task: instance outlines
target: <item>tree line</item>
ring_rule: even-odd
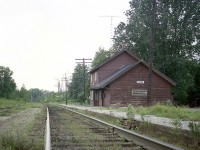
[[[199,84],[200,62],[200,5],[200,1],[194,0],[182,0],[178,1],[174,0],[157,0],[156,7],[156,21],[155,44],[155,48],[153,56],[153,66],[165,74],[176,82],[176,85],[173,89],[174,96],[177,101],[184,104],[187,104],[190,97],[195,94],[199,94],[200,87]],[[119,24],[115,30],[113,51],[121,51],[124,44],[126,49],[130,50],[141,58],[148,62],[149,60],[150,38],[152,1],[146,0],[141,1],[139,0],[131,0],[130,3],[130,9],[126,11],[127,21],[126,23],[122,22]]]
[[[48,99],[48,100],[52,100],[56,98],[56,93],[47,91],[45,90],[41,90],[37,88],[34,88],[27,90],[24,84],[20,89],[17,89],[17,87],[14,79],[12,78],[13,72],[9,67],[0,66],[0,98],[4,98],[16,100],[20,100],[28,102],[35,102],[44,101]]]
[[[155,47],[153,55],[153,67],[159,70],[176,82],[176,86],[174,87],[172,92],[176,101],[181,104],[188,104],[191,99],[198,98],[200,99],[200,32],[200,1],[196,0],[158,0],[156,1],[155,32]],[[92,67],[96,66],[109,58],[111,53],[115,53],[125,49],[131,51],[131,52],[147,62],[149,62],[150,48],[151,16],[152,18],[152,1],[146,0],[131,0],[129,3],[131,8],[125,12],[127,18],[127,22],[120,22],[118,26],[115,28],[115,32],[113,38],[113,47],[106,51],[104,48],[100,47],[93,60]],[[72,77],[72,81],[69,86],[70,97],[75,98],[81,97],[81,88],[82,80],[81,65],[75,67],[75,72]],[[89,81],[87,76],[88,84],[88,90],[89,88]],[[88,91],[87,90],[89,96],[89,89]]]
[[[153,55],[153,67],[157,69],[169,77],[176,82],[176,86],[173,89],[174,99],[181,104],[189,104],[190,100],[195,98],[200,99],[200,24],[200,1],[196,0],[156,0],[155,33],[155,47]],[[150,40],[152,9],[152,0],[132,0],[129,2],[130,8],[125,13],[127,20],[126,22],[120,22],[118,26],[115,28],[115,32],[113,38],[113,46],[108,50],[101,47],[99,48],[94,57],[92,64],[92,69],[103,62],[113,54],[125,49],[131,51],[131,52],[147,62],[149,62],[150,48]],[[77,64],[72,75],[72,79],[68,86],[67,99],[74,99],[81,102],[86,102],[89,98],[89,73],[87,73],[83,76],[84,72],[89,72],[90,68],[81,64]],[[17,97],[21,98],[25,95],[30,98],[31,90],[26,90],[24,86],[20,90],[16,90],[16,85],[14,81],[11,77],[13,73],[10,69],[0,66],[0,97],[8,97],[13,94]],[[41,91],[33,90],[34,91],[39,94]],[[30,94],[21,94],[27,92]],[[42,91],[44,96],[45,91]],[[85,95],[84,92],[84,86],[85,88]]]

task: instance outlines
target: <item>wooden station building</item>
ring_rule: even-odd
[[[139,106],[141,105],[146,106],[147,104],[148,79],[149,71],[149,65],[142,60],[141,60],[130,52],[125,50],[118,53],[110,58],[106,61],[90,71],[90,101],[91,105],[96,106],[126,106],[131,103],[133,106]],[[173,97],[171,93],[171,89],[176,83],[170,79],[165,75],[156,69],[152,69],[152,74],[151,103],[154,104],[157,102],[165,102],[172,101]]]

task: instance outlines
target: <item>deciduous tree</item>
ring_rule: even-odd
[[[9,67],[0,66],[0,97],[3,97],[8,98],[11,93],[15,90],[16,86],[16,84],[13,78],[12,79],[13,71],[10,70]]]
[[[153,57],[153,64],[155,68],[156,68],[174,80],[177,84],[174,90],[175,97],[181,101],[186,101],[188,94],[188,89],[195,85],[194,76],[194,71],[191,70],[192,65],[195,65],[197,56],[200,56],[200,50],[199,52],[200,44],[200,1],[196,0],[157,0],[156,23],[155,49]],[[152,1],[146,0],[130,0],[130,9],[126,11],[127,23],[121,22],[118,26],[115,31],[114,40],[114,49],[117,51],[121,50],[123,44],[126,44],[127,48],[136,54],[142,59],[148,62],[149,60],[149,54],[150,32],[151,22],[150,24],[151,17]]]
[[[95,56],[92,62],[92,68],[94,68],[102,63],[108,58],[109,58],[110,54],[110,52],[106,50],[102,47],[99,47],[99,49],[95,54]]]
[[[77,64],[76,68],[75,66],[74,72],[72,76],[72,80],[70,84],[69,85],[69,92],[68,90],[69,96],[70,98],[80,100],[82,102],[84,102],[89,96],[89,74],[87,73],[88,71],[88,67],[83,65],[84,64]],[[85,98],[84,95],[84,86],[85,88]],[[85,78],[84,75],[84,68],[85,70]],[[85,87],[84,84],[85,83]],[[85,79],[85,82],[84,81]]]

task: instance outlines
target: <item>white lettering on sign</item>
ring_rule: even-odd
[[[144,81],[136,81],[137,84],[144,84]]]

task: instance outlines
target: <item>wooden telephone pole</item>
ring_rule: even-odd
[[[93,63],[91,61],[92,59],[83,58],[81,59],[74,59],[79,62],[75,62],[83,65],[83,85],[84,99],[86,98],[85,94],[86,95],[85,85],[86,83],[85,79],[86,75],[86,64],[89,63]]]
[[[151,96],[152,80],[152,67],[153,59],[153,55],[155,48],[155,26],[156,10],[156,0],[152,0],[152,15],[151,24],[152,22],[151,27],[151,32],[150,47],[150,51],[149,66],[149,74],[148,79],[149,83],[148,86],[147,101],[148,106],[152,105],[151,104]]]
[[[61,77],[61,81],[64,81],[65,85],[65,94],[66,106],[67,104],[67,95],[68,81],[66,76],[66,72],[65,75],[62,79]]]

